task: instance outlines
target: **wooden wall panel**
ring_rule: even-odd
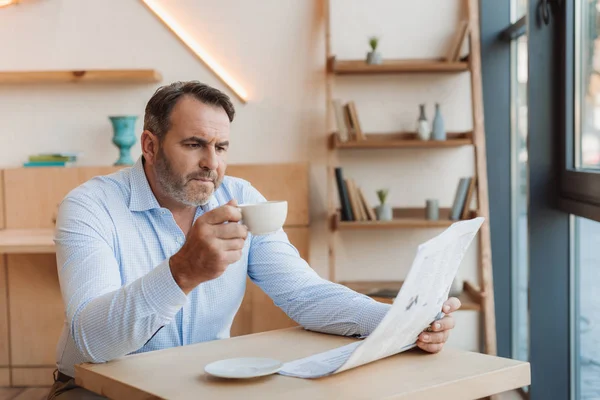
[[[12,368],[12,386],[38,386],[36,387],[51,386],[53,383],[53,372],[56,367],[43,367],[41,368]]]
[[[5,193],[6,225],[7,229],[15,228],[19,229],[32,228],[54,228],[53,217],[56,213],[58,205],[67,193],[78,185],[78,173],[76,168],[20,168],[5,170]]]
[[[9,352],[8,307],[8,300],[6,276],[5,255],[0,254],[0,367],[7,366],[9,365]]]
[[[56,269],[55,254],[14,254],[7,256],[8,278],[8,285],[10,296],[9,314],[10,326],[11,366],[51,366],[55,364],[55,349],[62,329],[64,318],[64,309]]]
[[[0,387],[6,387],[10,386],[10,372],[9,368],[5,367],[7,368],[0,368]]]
[[[0,169],[0,229],[4,229],[5,225],[5,212],[4,201],[5,203],[4,194],[4,171]]]
[[[309,185],[308,164],[296,164],[241,165],[241,164],[228,166],[227,171],[227,175],[238,177],[249,181],[268,200],[288,200],[288,215],[284,226],[305,226],[309,224]]]
[[[108,174],[118,170],[118,167],[107,167],[49,168],[24,168],[8,169],[4,171],[4,181],[6,216],[6,228],[24,229],[29,228],[54,228],[53,220],[59,204],[68,192],[95,176]]]

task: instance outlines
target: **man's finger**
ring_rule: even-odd
[[[437,344],[442,344],[446,342],[449,336],[449,331],[444,331],[440,332],[425,332],[420,334],[418,340],[424,343]]]
[[[217,238],[222,239],[246,239],[248,234],[248,230],[246,226],[236,223],[227,223],[229,224],[224,224],[214,227],[215,234]]]
[[[225,259],[224,261],[229,265],[234,263],[240,260],[242,256],[242,250],[233,250],[225,252]]]
[[[227,251],[238,250],[242,250],[245,244],[245,239],[241,239],[237,238],[239,239],[232,239],[222,240],[220,241],[222,250]]]
[[[461,306],[461,303],[459,299],[455,297],[450,297],[444,304],[442,310],[444,313],[448,314],[458,310]]]
[[[242,215],[240,210],[237,206],[232,204],[230,201],[229,203],[208,212],[202,217],[204,222],[215,225],[224,223],[225,222],[238,222],[242,219]]]
[[[453,317],[451,316],[445,316],[445,317],[431,324],[431,331],[435,332],[449,330],[453,329],[455,326],[455,321]]]
[[[426,343],[421,341],[417,341],[417,346],[421,349],[427,352],[432,353],[437,353],[442,350],[443,346],[443,344],[438,344]]]

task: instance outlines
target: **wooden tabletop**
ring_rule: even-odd
[[[424,399],[475,399],[529,385],[531,380],[529,363],[447,348],[435,355],[413,350],[328,377],[310,380],[274,375],[246,380],[231,380],[212,377],[204,372],[204,366],[211,362],[228,358],[253,356],[274,358],[286,362],[350,343],[354,339],[305,331],[301,328],[291,328],[128,356],[103,364],[84,364],[76,366],[76,384],[113,399],[190,399],[209,398],[228,399],[232,398],[259,399],[279,398],[294,399],[330,399],[334,398],[355,399],[397,398]]]

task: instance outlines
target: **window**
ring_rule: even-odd
[[[528,274],[529,270],[528,257],[528,162],[527,139],[528,133],[527,116],[528,49],[526,34],[512,41],[511,47],[511,104],[512,123],[511,144],[511,179],[512,183],[511,198],[511,217],[512,258],[511,262],[512,322],[512,357],[525,361],[529,360],[529,318],[528,295],[529,289]],[[526,14],[527,0],[513,0],[511,13],[513,26]]]
[[[572,132],[567,125],[565,171],[580,187],[567,186],[567,196],[571,197],[572,205],[566,209],[576,215],[572,218],[571,279],[571,317],[572,337],[571,341],[572,391],[576,399],[600,399],[600,298],[595,293],[594,287],[600,280],[600,223],[596,209],[600,206],[598,194],[600,163],[600,40],[599,36],[600,0],[577,0],[572,15],[573,25],[568,25],[565,33],[567,52],[569,46],[573,46],[574,55],[573,76],[566,74],[566,87],[572,82],[573,92],[573,123]],[[570,28],[574,39],[569,41]],[[582,217],[590,217],[594,220]]]
[[[585,218],[575,217],[574,222],[572,293],[572,313],[573,339],[572,356],[573,362],[575,399],[600,399],[600,296],[596,295],[597,287],[600,280],[600,223]]]
[[[575,144],[574,165],[575,169],[600,169],[600,41],[598,37],[598,27],[597,20],[599,16],[600,2],[584,0],[579,2],[579,6],[576,11],[575,40],[576,67],[575,71],[576,103],[576,111],[580,110],[575,122]]]

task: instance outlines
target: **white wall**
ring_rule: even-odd
[[[325,32],[321,0],[269,0],[255,1],[163,0],[163,4],[249,92],[249,104],[241,105],[233,95],[239,113],[233,125],[230,163],[267,163],[307,161],[311,163],[312,265],[320,274],[327,276],[327,233],[325,225],[326,190],[325,177],[327,128],[325,118]],[[197,79],[228,91],[138,0],[23,0],[21,5],[0,10],[0,70],[31,70],[129,68],[155,68],[163,74],[163,83],[179,80]],[[112,131],[107,115],[138,114],[138,133],[145,104],[158,85],[153,84],[131,85],[0,85],[0,167],[18,166],[32,153],[54,151],[82,151],[80,165],[108,165],[117,159],[117,150],[110,142]],[[331,0],[332,49],[338,58],[363,58],[367,50],[367,36],[381,35],[381,50],[387,58],[429,58],[443,55],[460,16],[460,0],[370,0]],[[371,133],[412,130],[418,114],[418,103],[427,102],[427,115],[432,118],[434,102],[441,102],[449,131],[469,130],[471,126],[469,75],[422,75],[374,77],[336,77],[333,96],[356,102],[363,128]],[[376,188],[389,187],[392,206],[423,206],[426,198],[439,198],[442,206],[450,206],[459,177],[473,174],[473,160],[471,149],[361,152],[344,152],[340,157],[346,175],[354,178],[374,204]],[[337,265],[339,279],[403,279],[418,245],[440,231],[425,230],[393,231],[344,233],[339,236]],[[477,313],[464,311],[458,315],[460,326],[451,339],[456,345],[473,350],[477,345]],[[476,281],[475,246],[461,267],[461,275]],[[132,154],[139,156],[139,141]]]

